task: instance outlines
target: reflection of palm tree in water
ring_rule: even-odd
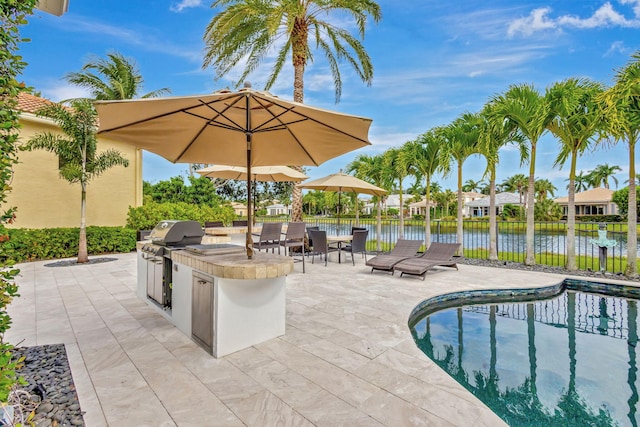
[[[636,385],[637,376],[636,355],[636,347],[638,339],[637,330],[637,305],[636,301],[628,301],[628,344],[629,366],[627,382],[631,391],[631,395],[627,401],[629,408],[628,417],[631,423],[634,427],[638,425],[636,417],[638,398],[638,391]]]

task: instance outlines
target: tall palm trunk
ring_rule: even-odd
[[[426,190],[425,195],[426,202],[425,221],[425,251],[429,247],[431,240],[431,235],[430,231],[431,225],[430,199],[430,180],[428,177],[425,181],[425,186]]]
[[[81,193],[81,200],[80,227],[79,242],[77,263],[85,263],[89,261],[88,256],[87,246],[86,229],[86,183],[82,182],[81,185],[82,188]]]
[[[295,50],[294,53],[294,101],[296,102],[303,103],[304,82],[303,79],[305,64],[299,60],[296,64],[295,57]],[[294,222],[301,222],[303,218],[302,211],[302,190],[297,182],[293,187],[292,194],[292,215],[291,220]],[[302,167],[298,166],[293,166],[291,167],[301,173],[303,173]]]
[[[576,263],[575,238],[575,171],[577,160],[577,153],[573,151],[571,159],[571,166],[569,176],[568,199],[567,226],[567,263],[566,268],[571,271],[578,269]]]
[[[399,202],[400,206],[399,211],[399,238],[404,238],[404,221],[403,200],[403,194],[402,181],[400,178],[399,187]]]
[[[534,238],[534,229],[535,225],[534,220],[534,207],[535,199],[534,201],[535,192],[533,191],[535,184],[535,168],[536,148],[536,144],[532,141],[531,145],[529,174],[528,187],[526,194],[526,210],[527,208],[526,220],[527,224],[526,229],[526,252],[525,265],[535,265]]]
[[[637,253],[637,203],[635,157],[635,146],[639,132],[636,129],[630,137],[628,142],[629,146],[629,180],[628,207],[627,256],[627,265],[625,273],[628,277],[633,277],[637,276],[637,269],[636,265]]]
[[[381,252],[381,237],[382,233],[381,220],[381,215],[382,205],[381,200],[382,199],[378,198],[377,205],[377,213],[376,218],[377,216],[376,227],[376,232],[377,240],[376,238],[377,244],[376,249],[378,253]]]
[[[460,243],[460,247],[458,252],[459,256],[464,254],[463,233],[463,210],[462,187],[462,162],[458,162],[457,178],[458,180],[457,199],[458,203],[457,210],[457,243]]]
[[[495,180],[496,172],[495,167],[492,167],[490,174],[490,189],[489,222],[489,232],[490,236],[489,243],[489,259],[494,261],[498,261],[497,242],[497,229],[496,206],[496,202],[495,198],[496,192]]]

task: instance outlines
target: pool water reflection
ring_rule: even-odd
[[[412,333],[418,346],[425,354],[481,400],[511,426],[593,426],[638,425],[637,327],[639,302],[635,299],[593,294],[572,290],[565,290],[553,299],[526,302],[510,302],[456,307],[434,312],[412,321]]]

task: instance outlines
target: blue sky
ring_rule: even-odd
[[[379,23],[369,25],[363,42],[375,66],[373,85],[366,87],[346,64],[342,69],[343,90],[340,104],[335,104],[331,75],[321,54],[308,66],[305,76],[305,103],[374,119],[369,135],[372,145],[306,170],[311,179],[339,171],[360,153],[376,154],[415,138],[432,127],[447,124],[466,111],[477,112],[492,96],[504,92],[510,84],[533,83],[542,93],[549,84],[571,77],[586,77],[611,85],[616,70],[628,63],[633,52],[640,50],[640,0],[519,1],[505,0],[469,0],[458,2],[429,0],[400,2],[392,0],[379,0],[383,16]],[[241,73],[236,69],[225,79],[215,81],[213,69],[202,69],[204,29],[216,12],[209,1],[191,0],[70,0],[68,14],[58,17],[37,11],[21,32],[32,41],[21,46],[21,53],[28,65],[21,78],[49,99],[60,100],[86,94],[64,81],[65,74],[77,71],[89,60],[117,51],[134,60],[144,78],[143,93],[164,87],[170,88],[174,96],[208,93],[231,85]],[[559,145],[550,135],[540,141],[536,177],[550,179],[558,188],[556,196],[565,195],[568,165],[561,170],[552,168]],[[624,143],[616,147],[596,150],[579,159],[577,169],[587,171],[600,164],[618,165],[624,169],[617,177],[622,187],[628,175],[627,156]],[[152,154],[144,153],[143,179],[152,182],[187,173],[187,164],[173,164]],[[528,167],[520,166],[517,152],[507,150],[502,153],[498,174],[498,182],[516,173],[528,174]],[[284,68],[271,93],[292,100],[293,68]],[[472,158],[465,163],[463,179],[480,180],[486,166],[483,158]],[[262,89],[273,60],[267,57],[263,65],[250,78],[254,88]],[[455,178],[438,176],[434,179],[445,188],[456,188]],[[340,26],[353,27],[353,23],[338,15]]]

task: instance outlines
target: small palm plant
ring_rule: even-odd
[[[65,135],[46,132],[39,133],[32,137],[21,149],[29,151],[36,149],[42,149],[53,153],[59,157],[59,176],[72,184],[79,183],[81,187],[81,214],[78,256],[77,263],[88,262],[88,258],[86,234],[86,196],[87,186],[90,181],[112,167],[119,165],[127,167],[129,162],[118,150],[111,149],[98,153],[96,133],[97,113],[89,99],[76,99],[71,101],[69,107],[61,104],[53,103],[37,111],[37,116],[49,118],[57,124]]]

